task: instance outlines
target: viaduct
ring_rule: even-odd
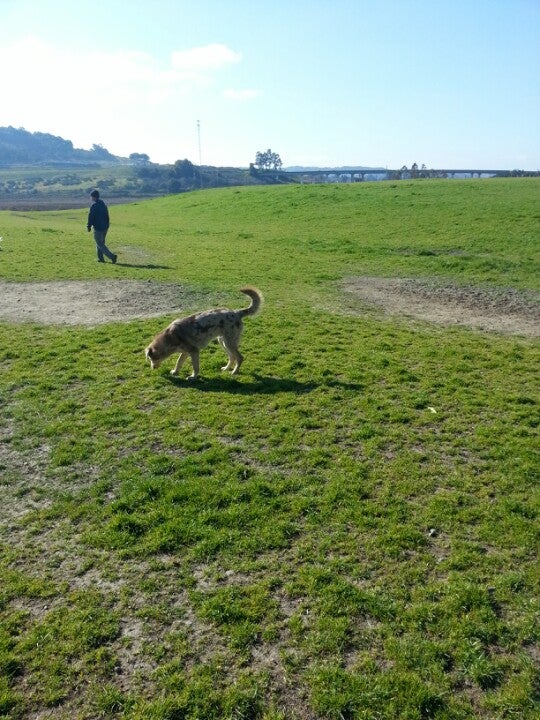
[[[294,170],[280,171],[286,175],[293,176],[299,180],[305,179],[311,181],[327,182],[339,180],[353,182],[361,182],[370,176],[384,176],[380,179],[411,179],[413,175],[409,169],[392,170],[383,168],[365,169],[356,169],[332,169],[299,171]],[[444,178],[466,177],[475,178],[501,176],[507,176],[511,173],[507,170],[473,169],[435,169],[423,170],[419,169],[413,177]]]

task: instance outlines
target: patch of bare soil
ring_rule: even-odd
[[[120,280],[102,280],[98,281],[67,281],[16,283],[0,282],[0,319],[12,322],[35,322],[43,324],[74,325],[80,324],[93,326],[110,322],[120,322],[133,319],[179,314],[196,306],[213,307],[219,299],[216,294],[207,293],[176,284],[165,284],[152,281]]]
[[[183,285],[133,280],[104,280],[100,281],[71,281],[16,283],[0,282],[0,320],[65,325],[91,325],[170,315],[179,315],[197,308],[214,307],[224,301],[214,293],[191,289]],[[378,308],[391,315],[401,315],[439,324],[466,326],[481,330],[534,337],[540,336],[540,294],[529,291],[520,291],[510,288],[480,288],[476,286],[460,286],[429,279],[380,278],[374,277],[350,277],[343,282],[343,288],[367,305]]]
[[[540,336],[540,294],[529,291],[520,291],[510,288],[495,288],[471,286],[460,286],[429,279],[416,279],[361,277],[346,278],[343,284],[344,289],[368,305],[377,307],[390,315],[401,315],[439,324],[465,326],[480,330],[532,337]]]

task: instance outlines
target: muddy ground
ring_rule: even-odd
[[[106,281],[70,281],[23,283],[0,282],[0,319],[15,322],[27,321],[48,324],[71,325],[94,325],[189,312],[197,308],[213,307],[222,303],[222,299],[211,293],[205,294],[177,284],[166,284],[149,281],[110,280]],[[408,317],[439,324],[467,326],[480,330],[534,337],[540,336],[540,293],[473,286],[460,286],[435,280],[394,278],[352,277],[343,281],[343,289],[368,309],[376,308],[388,315]]]

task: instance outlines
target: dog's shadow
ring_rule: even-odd
[[[191,388],[200,392],[226,392],[232,394],[246,395],[255,394],[265,394],[270,395],[283,393],[306,394],[322,386],[327,387],[339,387],[339,388],[359,391],[363,389],[362,385],[358,384],[344,383],[334,379],[324,382],[302,382],[294,380],[255,374],[250,377],[254,378],[249,381],[240,381],[228,374],[221,377],[208,378],[200,377],[195,381],[168,374],[166,378],[176,386],[184,388]]]

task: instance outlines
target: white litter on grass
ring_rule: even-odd
[[[434,407],[428,406],[428,408],[427,408],[431,413],[436,414],[437,414],[437,410]]]

